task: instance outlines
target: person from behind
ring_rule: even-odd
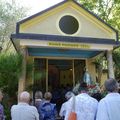
[[[52,102],[50,102],[52,98],[52,94],[50,92],[46,92],[44,96],[44,100],[45,99],[41,104],[39,107],[38,111],[39,113],[40,118],[38,119],[43,120],[55,120],[57,116],[57,114],[56,105],[51,103]]]
[[[3,95],[1,91],[0,92],[0,120],[5,120],[4,112],[4,108],[2,104],[1,104],[3,97]]]
[[[75,98],[73,97],[68,101],[66,114],[65,116],[65,120],[68,120],[69,115],[72,110],[73,110],[72,106],[73,100],[74,98],[75,102],[74,101],[75,105],[75,111],[77,115],[77,120],[95,120],[96,113],[97,111],[98,101],[90,96],[88,95],[88,91],[87,84],[84,82],[80,84],[79,89],[79,93],[76,97],[75,95]]]
[[[36,91],[35,94],[35,106],[38,110],[40,104],[41,104],[43,97],[43,95],[41,91]]]
[[[110,79],[106,80],[104,84],[105,88],[108,92],[108,94],[102,99],[101,100],[99,103],[98,108],[96,119],[97,120],[120,120],[120,94],[118,92],[119,85],[117,81],[114,79]]]
[[[19,103],[17,105],[13,105],[11,108],[11,116],[12,120],[39,120],[39,115],[37,111],[36,107],[32,106],[29,105],[30,98],[30,94],[26,91],[24,91],[20,94],[19,99]]]
[[[67,102],[70,98],[74,96],[73,92],[69,91],[65,94],[65,97],[67,101],[62,104],[59,115],[61,118],[64,118],[67,110],[67,103],[69,102]]]

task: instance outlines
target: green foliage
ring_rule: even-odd
[[[0,54],[0,88],[2,88],[4,92],[8,94],[10,97],[15,95],[17,91],[18,87],[18,79],[20,75],[22,67],[21,69],[22,64],[21,66],[22,62],[22,56],[17,54]]]
[[[40,71],[42,72],[38,71],[35,71],[34,75],[34,79],[37,81],[45,77],[46,75],[46,71]]]
[[[17,4],[15,0],[11,0],[14,2],[11,3],[4,0],[0,0],[0,44],[2,47],[4,51],[10,50],[8,49],[11,48],[12,42],[11,44],[10,37],[11,33],[14,33],[16,28],[15,29],[16,25],[16,21],[17,22],[22,18],[26,16],[26,9],[18,5]]]
[[[117,79],[120,79],[120,48],[116,49],[113,53],[113,58],[115,65],[114,63],[115,71],[115,75]]]
[[[96,8],[98,0],[75,0],[78,2],[84,6],[84,7],[90,11],[94,11]]]
[[[0,56],[0,89],[2,89],[4,94],[4,98],[3,102],[5,110],[6,119],[9,120],[10,120],[10,106],[14,103],[16,102],[17,98],[16,99],[17,95],[16,95],[18,88],[18,81],[20,74],[21,76],[22,66],[21,68],[22,64],[22,59],[23,57],[21,55],[17,54],[9,54],[1,53]]]
[[[77,1],[90,11],[91,11],[96,14],[103,20],[115,28],[119,31],[119,35],[120,33],[120,0],[77,0]]]

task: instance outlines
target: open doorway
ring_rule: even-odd
[[[65,59],[47,59],[38,58],[34,59],[35,66],[34,71],[34,93],[37,90],[39,90],[43,92],[43,95],[46,91],[50,91],[52,93],[53,99],[52,97],[52,102],[57,104],[58,111],[60,109],[61,105],[65,100],[65,94],[69,91],[71,91],[73,87],[76,83],[81,81],[83,77],[85,65],[85,60],[75,59],[77,60]]]
[[[75,84],[83,79],[84,70],[85,66],[85,60],[75,59],[77,60],[65,59],[49,59],[35,58],[34,61],[34,89],[37,90],[41,90],[44,94],[44,92],[48,91],[52,92],[54,89],[62,87],[68,87],[68,90],[72,88]]]
[[[65,88],[68,84],[70,86],[68,87],[73,87],[73,73],[72,69],[73,71],[72,67],[73,68],[72,64],[72,60],[48,60],[48,89],[49,91],[53,91],[54,89],[59,88],[64,86]]]

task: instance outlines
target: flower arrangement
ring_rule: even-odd
[[[90,95],[101,92],[100,88],[98,83],[94,83],[96,84],[93,84],[89,86],[88,87],[88,92]]]
[[[90,85],[88,85],[88,93],[91,95],[95,93],[100,92],[100,88],[98,83],[94,83]],[[76,95],[80,92],[78,91],[79,89],[80,83],[77,83],[75,87],[74,86],[73,91]]]

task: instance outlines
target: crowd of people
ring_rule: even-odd
[[[72,92],[73,91],[68,91],[65,95],[66,100],[62,105],[60,111],[57,111],[56,104],[52,103],[51,104],[52,95],[50,92],[46,92],[43,98],[43,95],[41,91],[36,91],[35,95],[35,99],[34,103],[30,104],[30,93],[26,92],[28,91],[23,91],[19,96],[19,101],[17,105],[13,105],[11,108],[11,119],[14,120],[58,120],[56,119],[63,120],[69,120],[69,116],[72,111],[76,112],[77,118],[76,120],[120,120],[120,95],[118,92],[119,86],[118,82],[114,79],[109,79],[105,81],[104,85],[107,92],[107,95],[103,98],[98,100],[96,96],[91,96],[88,91],[88,87],[86,83],[84,82],[82,82],[79,86],[78,93],[77,95]],[[0,120],[5,120],[3,107],[0,103]],[[2,94],[0,91],[0,102],[2,99]]]

